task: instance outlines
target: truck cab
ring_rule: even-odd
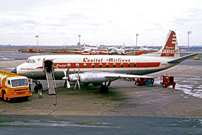
[[[15,98],[20,98],[22,97],[27,98],[33,95],[32,94],[30,91],[28,82],[28,78],[24,76],[20,76],[12,73],[1,71],[0,72],[0,97],[1,97],[6,101],[10,101],[10,99]]]

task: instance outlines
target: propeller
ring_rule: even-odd
[[[80,80],[79,75],[80,69],[78,69],[78,74],[76,75],[75,73],[75,75],[77,79],[76,83],[75,84],[74,89],[76,89],[77,84],[80,90],[80,85],[79,78]]]
[[[70,88],[70,84],[68,80],[69,73],[69,69],[68,67],[67,71],[63,71],[64,75],[65,76],[61,79],[65,80],[66,87],[69,88]]]

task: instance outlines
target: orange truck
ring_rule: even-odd
[[[9,101],[13,98],[22,98],[20,97],[27,98],[28,98],[33,95],[32,94],[29,88],[28,79],[27,77],[18,75],[13,73],[2,71],[0,71],[0,97],[4,99],[2,100]]]

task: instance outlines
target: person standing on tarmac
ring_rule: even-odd
[[[39,80],[37,83],[38,94],[38,98],[42,98],[42,90],[43,88],[41,83],[40,82]]]

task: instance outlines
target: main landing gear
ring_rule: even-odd
[[[101,85],[100,89],[101,93],[107,93],[109,88],[107,88],[109,87],[105,85]]]
[[[110,80],[106,86],[106,81],[104,85],[102,84],[100,88],[101,93],[107,93],[109,88],[108,86],[110,86],[111,82]]]

